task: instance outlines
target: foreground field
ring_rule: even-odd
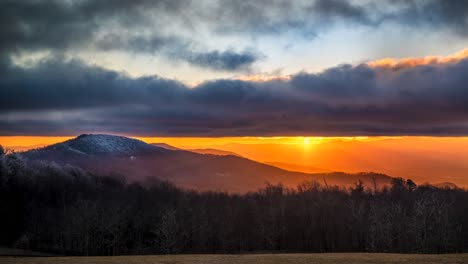
[[[333,253],[329,254],[267,254],[235,255],[172,255],[150,256],[129,256],[107,257],[0,257],[0,263],[5,264],[27,264],[31,263],[44,264],[57,264],[61,263],[74,264],[96,263],[103,264],[135,264],[154,263],[175,264],[189,264],[194,263],[199,264],[222,263],[233,263],[237,264],[250,263],[268,264],[307,263],[333,264],[338,263],[352,264],[373,263],[404,263],[408,264],[413,263],[436,264],[461,263],[468,263],[468,254],[427,255],[391,254],[350,253],[349,253]]]

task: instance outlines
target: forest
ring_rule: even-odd
[[[150,177],[139,183],[128,183],[123,175],[96,175],[71,166],[60,166],[52,162],[29,162],[16,153],[8,153],[0,146],[0,245],[64,255],[121,255],[199,253],[354,252],[443,253],[468,252],[468,191],[463,189],[436,188],[427,184],[418,186],[410,179],[394,178],[390,187],[368,188],[359,181],[351,188],[347,189],[311,181],[301,183],[295,188],[287,188],[278,183],[267,183],[259,190],[245,194],[237,194],[213,191],[207,192],[180,189],[169,183]]]

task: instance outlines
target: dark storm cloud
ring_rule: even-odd
[[[131,79],[116,72],[97,67],[88,66],[79,61],[70,61],[65,63],[60,59],[43,61],[34,67],[26,68],[11,66],[5,71],[3,76],[0,80],[0,111],[16,110],[65,109],[102,107],[129,102],[136,102],[150,97],[156,104],[161,100],[169,102],[175,97],[181,98],[176,94],[185,91],[185,87],[175,81],[158,78],[146,77],[135,79]]]
[[[239,69],[243,67],[247,67],[255,62],[260,57],[257,54],[250,52],[239,53],[229,50],[221,52],[215,51],[204,53],[191,53],[186,56],[187,60],[191,63],[203,67],[212,68],[226,70],[231,70],[231,71]]]
[[[41,1],[27,0],[23,1],[7,0],[1,2],[0,15],[0,32],[2,36],[0,43],[2,50],[16,51],[24,49],[33,50],[45,48],[58,49],[63,49],[80,46],[92,41],[98,32],[107,32],[106,29],[114,29],[110,26],[118,26],[123,29],[134,30],[140,26],[150,22],[144,14],[148,8],[153,8],[161,13],[168,12],[174,12],[181,8],[182,1],[124,1],[120,0],[110,1]]]
[[[285,81],[252,82],[236,80],[220,80],[207,82],[191,89],[176,81],[154,77],[132,78],[120,73],[86,65],[79,61],[64,62],[59,59],[45,62],[30,68],[11,66],[4,71],[4,78],[0,78],[0,134],[20,134],[69,135],[86,132],[102,132],[121,133],[145,136],[156,135],[213,136],[322,135],[468,135],[468,92],[466,88],[468,67],[468,60],[444,64],[433,64],[397,69],[359,65],[355,66],[345,65],[331,68],[319,74],[300,73]]]
[[[422,27],[431,28],[437,30],[441,28],[447,30],[454,31],[459,34],[464,36],[468,35],[468,1],[452,0],[431,0],[423,1],[411,0],[409,1],[403,0],[392,2],[399,7],[399,11],[393,14],[389,14],[389,18],[395,19],[414,27]]]
[[[468,35],[468,2],[457,0],[428,0],[424,1],[414,0],[379,0],[371,1],[323,0],[305,1],[270,0],[258,0],[254,1],[212,1],[208,13],[201,13],[196,11],[191,13],[201,23],[208,23],[213,30],[220,34],[279,34],[286,32],[294,31],[307,37],[313,36],[336,23],[354,23],[351,25],[379,26],[387,21],[418,29],[454,31],[462,35]]]
[[[166,28],[168,21],[155,21],[152,17],[162,16],[167,18],[173,16],[183,19],[184,6],[189,1],[38,1],[7,1],[0,4],[0,55],[4,58],[11,54],[26,51],[37,51],[46,50],[61,53],[70,50],[95,49],[99,51],[119,50],[125,52],[156,54],[168,56],[172,59],[184,61],[196,66],[218,70],[234,71],[247,68],[259,58],[257,54],[250,52],[237,52],[231,49],[223,51],[193,47],[202,45],[188,38],[177,35],[173,32],[166,32],[157,28]],[[142,30],[149,30],[150,34],[137,34]]]
[[[212,35],[229,35],[253,37],[263,34],[280,34],[284,32],[292,32],[309,37],[335,23],[340,22],[377,26],[386,21],[391,21],[411,27],[434,28],[452,31],[465,35],[468,33],[468,2],[455,0],[400,1],[396,0],[378,1],[352,1],[332,0],[298,1],[272,0],[238,1],[142,0],[130,1],[121,0],[107,1],[39,1],[27,0],[23,1],[8,0],[0,2],[0,54],[2,58],[18,52],[47,50],[57,52],[97,49],[98,51],[119,50],[126,52],[139,52],[169,56],[176,60],[184,60],[196,66],[224,70],[239,70],[255,62],[260,57],[255,53],[226,50],[211,50],[193,38],[204,29]]]
[[[342,21],[353,22],[360,24],[374,24],[379,23],[368,13],[373,11],[374,7],[368,7],[351,3],[349,1],[333,0],[299,1],[275,0],[259,0],[255,1],[218,1],[212,8],[217,11],[201,17],[205,20],[209,22],[214,31],[220,34],[249,34],[255,36],[258,34],[280,34],[286,32],[293,32],[307,37],[314,36],[322,28],[326,28],[336,22]]]
[[[251,1],[187,1],[183,0],[151,1],[138,0],[134,1],[7,1],[0,2],[0,134],[5,135],[71,135],[88,132],[107,132],[141,135],[232,136],[306,135],[468,135],[468,74],[468,61],[394,69],[344,65],[331,68],[316,74],[304,72],[293,76],[287,81],[252,82],[235,80],[217,80],[204,83],[192,89],[177,81],[153,76],[133,78],[121,73],[90,65],[78,60],[65,60],[60,55],[90,50],[98,52],[117,51],[161,55],[199,67],[227,71],[235,71],[247,69],[264,55],[254,50],[210,49],[193,38],[203,29],[212,34],[255,37],[262,34],[279,34],[290,31],[309,37],[335,23],[351,23],[355,25],[377,26],[388,21],[414,28],[449,30],[465,36],[468,32],[468,2],[447,0],[351,2],[335,0],[301,1],[265,0]],[[30,51],[49,51],[51,56],[35,65],[21,67],[11,63],[11,55]]]
[[[370,12],[365,7],[353,5],[349,1],[335,0],[319,0],[312,6],[314,12],[324,17],[340,17],[346,19],[354,20],[361,23],[372,23],[369,17],[370,15],[366,12]]]
[[[187,40],[172,36],[157,36],[144,37],[140,36],[124,37],[114,34],[110,34],[94,42],[96,48],[103,50],[124,50],[128,52],[138,53],[155,54],[161,53],[172,59],[186,61],[192,65],[215,70],[234,71],[250,68],[249,67],[263,56],[256,52],[250,51],[241,52],[230,49],[222,51],[216,50],[198,51],[191,48],[193,43]]]

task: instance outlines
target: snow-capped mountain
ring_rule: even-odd
[[[158,153],[167,151],[166,149],[150,145],[142,141],[135,139],[119,136],[100,134],[83,134],[73,139],[43,148],[31,151],[28,151],[32,154],[36,152],[62,152],[63,155],[71,154],[84,155],[113,155],[117,156],[128,155],[126,156],[139,155],[153,153]]]
[[[189,151],[165,148],[152,145],[139,140],[118,136],[98,134],[85,134],[64,142],[42,148],[21,153],[23,157],[32,162],[41,161],[50,161],[60,164],[68,164],[82,168],[91,172],[102,174],[117,174],[126,176],[129,181],[143,181],[148,177],[155,177],[169,181],[181,187],[200,190],[224,190],[232,192],[243,192],[252,191],[264,186],[266,182],[275,183],[280,182],[289,187],[294,187],[305,180],[314,180],[331,185],[351,186],[360,179],[368,186],[372,186],[374,178],[382,187],[382,183],[389,183],[391,178],[385,175],[369,173],[365,174],[323,173],[310,174],[299,172],[289,171],[234,155],[224,155],[202,154]]]

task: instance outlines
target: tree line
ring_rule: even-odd
[[[390,186],[377,189],[368,189],[360,182],[350,189],[322,185],[317,182],[305,182],[293,189],[286,188],[280,184],[267,184],[257,191],[244,194],[232,194],[221,192],[201,192],[179,189],[169,183],[151,177],[142,183],[127,183],[124,177],[116,175],[96,175],[71,166],[60,166],[53,163],[25,161],[18,153],[7,153],[0,147],[0,245],[67,255],[171,254],[186,253],[306,252],[386,252],[431,253],[468,252],[468,191],[461,189],[441,189],[426,185],[418,186],[410,180],[395,178]]]

